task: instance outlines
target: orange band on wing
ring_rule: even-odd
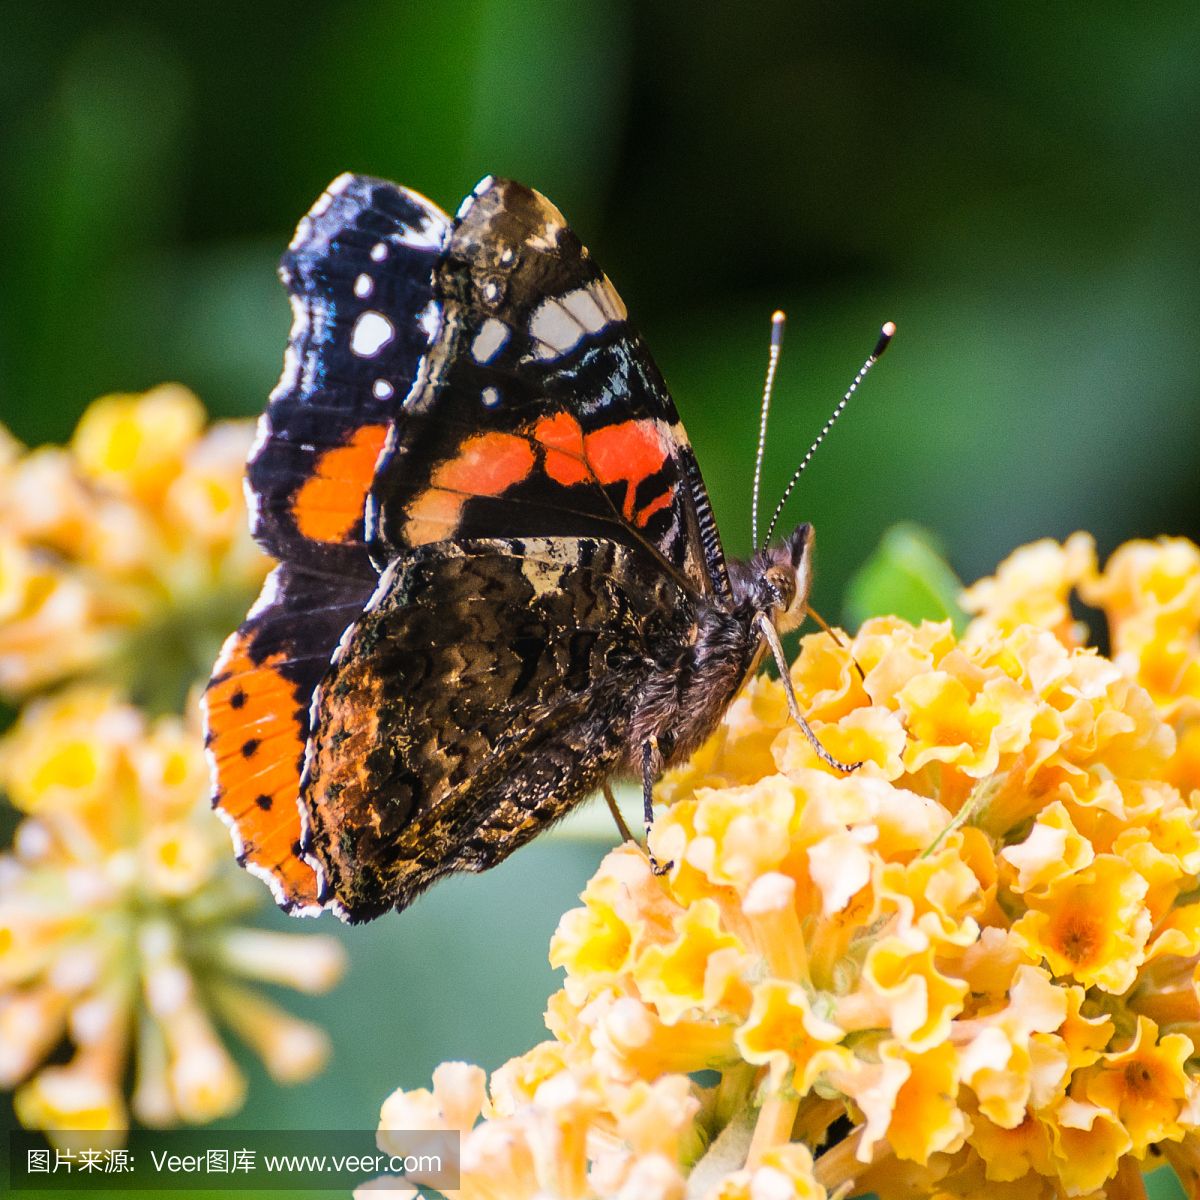
[[[588,434],[585,440],[586,457],[597,480],[603,485],[624,481],[627,485],[623,516],[633,521],[635,496],[638,486],[661,469],[668,457],[668,451],[655,420],[642,419],[628,421],[598,429]]]
[[[256,663],[248,651],[252,636],[238,632],[227,639],[205,697],[210,750],[216,773],[215,804],[235,832],[241,862],[269,876],[280,903],[302,906],[318,906],[316,872],[296,853],[300,835],[299,788],[306,738],[298,720],[294,685],[277,670],[283,651]]]
[[[405,534],[411,545],[421,545],[451,537],[457,530],[462,508],[474,496],[496,496],[527,478],[533,470],[535,459],[533,448],[527,439],[508,433],[490,432],[467,438],[455,457],[440,464],[433,472],[429,488],[417,496],[408,507]]]
[[[636,515],[636,523],[639,528],[644,528],[656,513],[670,506],[674,499],[676,489],[672,486],[638,511]]]
[[[550,417],[540,419],[534,426],[533,435],[536,441],[545,447],[545,472],[552,480],[562,486],[573,486],[587,481],[591,476],[585,459],[582,430],[577,420],[565,411]]]
[[[356,429],[348,443],[326,451],[316,462],[314,473],[297,492],[292,503],[292,515],[298,529],[305,537],[325,543],[341,543],[354,536],[360,536],[366,496],[373,482],[376,464],[388,431],[388,425],[366,425]]]
[[[433,473],[432,486],[474,495],[493,496],[526,479],[534,464],[534,451],[525,439],[512,434],[493,432],[470,437],[464,442],[456,457],[441,464]]]
[[[584,434],[577,419],[564,411],[535,421],[523,436],[494,431],[466,439],[456,456],[440,464],[431,475],[430,486],[408,505],[404,536],[412,546],[452,538],[459,529],[463,506],[473,497],[497,496],[529,477],[535,466],[535,445],[542,449],[545,474],[559,486],[570,487],[593,481],[602,485],[626,483],[623,511],[625,519],[643,528],[654,514],[673,503],[673,486],[634,513],[638,487],[662,468],[670,453],[656,420],[632,420]]]
[[[557,484],[569,487],[593,480],[602,485],[623,482],[627,484],[623,515],[643,528],[655,513],[670,505],[674,498],[674,489],[670,488],[634,514],[636,492],[640,484],[661,469],[670,453],[654,420],[636,420],[598,429],[584,437],[578,421],[568,413],[561,412],[537,422],[533,429],[533,438],[545,448],[545,472]]]

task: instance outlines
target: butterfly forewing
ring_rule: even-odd
[[[467,536],[598,536],[640,549],[700,594],[728,591],[724,560],[691,448],[660,373],[627,316],[619,295],[553,205],[537,193],[511,181],[486,181],[464,205],[434,275],[441,330],[380,466],[372,498],[374,555],[381,562],[414,545]]]
[[[335,180],[302,221],[279,269],[292,303],[294,319],[281,380],[270,398],[247,469],[255,537],[274,557],[330,573],[376,577],[363,550],[363,508],[387,434],[415,380],[433,338],[432,275],[449,219],[420,195],[382,180],[346,175]]]

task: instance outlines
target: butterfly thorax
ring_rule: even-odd
[[[808,595],[811,563],[812,527],[803,523],[780,544],[757,551],[750,559],[729,562],[732,600],[710,595],[700,601],[686,640],[655,665],[642,690],[632,718],[628,769],[640,771],[640,747],[649,741],[657,747],[657,761],[662,767],[686,759],[713,733],[734,695],[759,666],[766,648],[759,622],[764,615],[784,632],[794,629],[803,617]]]
[[[657,762],[665,766],[685,759],[711,734],[733,695],[758,661],[760,639],[753,627],[753,614],[745,604],[733,608],[709,599],[701,604],[684,642],[676,646],[674,655],[660,657],[647,677],[634,706],[627,746],[627,772],[640,776],[642,746],[648,743],[657,747]]]

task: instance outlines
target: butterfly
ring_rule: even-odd
[[[712,733],[736,693],[769,651],[785,666],[779,638],[807,615],[813,532],[807,523],[743,561],[726,560],[699,467],[665,383],[615,290],[556,208],[539,193],[510,180],[485,178],[451,218],[420,194],[386,181],[347,173],[335,180],[301,221],[279,269],[295,314],[281,378],[269,399],[246,470],[253,536],[278,562],[242,625],[225,642],[205,695],[206,742],[214,779],[214,805],[230,827],[240,863],[268,882],[279,905],[301,915],[329,909],[353,923],[404,907],[444,874],[491,868],[618,774],[641,780],[649,822],[651,787],[664,768],[687,757]],[[841,770],[805,723],[788,688],[791,710],[826,762]]]

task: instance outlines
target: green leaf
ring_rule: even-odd
[[[1169,1166],[1164,1166],[1149,1174],[1145,1177],[1146,1185],[1146,1193],[1150,1200],[1185,1200],[1186,1194],[1177,1176]]]
[[[915,624],[924,619],[939,621],[949,618],[960,634],[969,619],[956,600],[964,587],[944,558],[934,536],[920,527],[907,523],[895,525],[885,532],[876,550],[855,574],[848,585],[844,607],[844,618],[847,628],[856,629],[869,617],[888,614],[898,616]]]

